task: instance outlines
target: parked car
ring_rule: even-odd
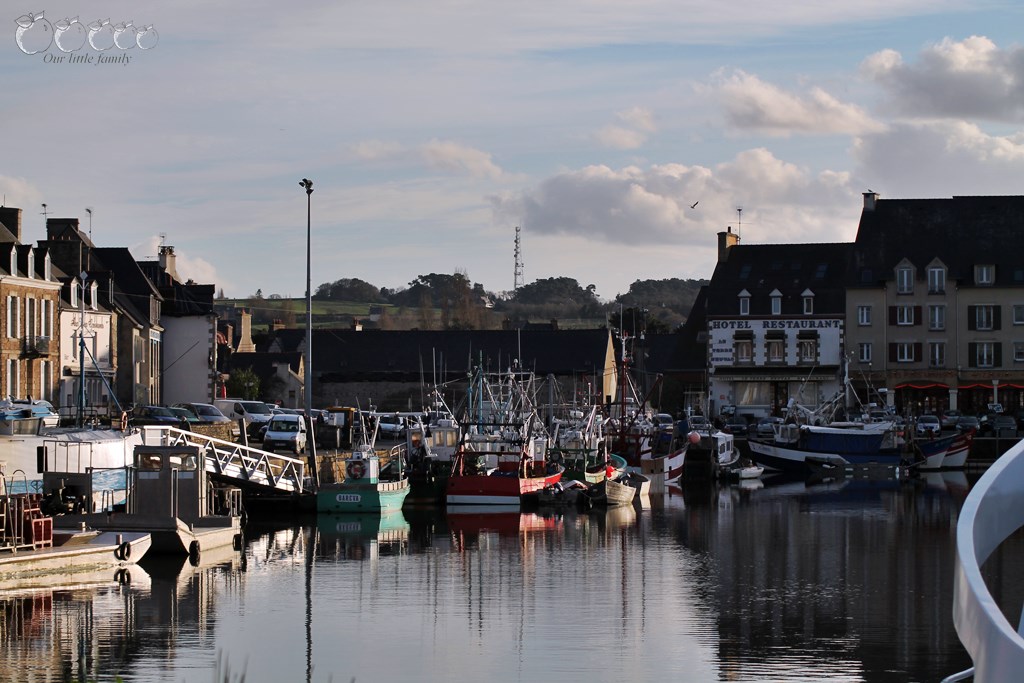
[[[232,422],[232,420],[226,416],[216,406],[206,403],[187,402],[177,404],[173,407],[183,408],[192,412],[201,423],[213,423],[211,424]]]
[[[708,432],[711,430],[712,426],[709,420],[704,415],[691,415],[688,419],[689,430],[692,431]]]
[[[180,417],[173,412],[167,407],[155,405],[144,405],[135,407],[132,412],[132,422],[136,425],[144,426],[149,425],[176,426],[180,425]]]
[[[941,433],[942,427],[938,416],[931,414],[926,414],[918,417],[916,423],[915,434],[919,437],[937,436]]]
[[[957,422],[962,415],[961,411],[954,409],[952,409],[944,412],[940,420],[942,429],[952,429],[956,428]]]
[[[378,424],[378,436],[387,439],[395,439],[404,437],[407,426],[406,419],[399,415],[378,414],[376,417]]]
[[[302,416],[291,414],[278,414],[271,418],[267,424],[265,433],[263,437],[263,450],[272,452],[278,449],[287,450],[297,455],[305,451],[307,440],[305,422]]]
[[[767,417],[761,418],[757,424],[755,431],[757,437],[762,438],[773,438],[775,434],[775,425],[780,425],[784,422],[783,418],[774,416],[769,416]]]
[[[191,410],[181,407],[173,406],[167,408],[178,417],[179,422],[184,421],[189,426],[200,423],[199,418]]]
[[[224,414],[233,421],[243,419],[247,426],[247,433],[251,436],[257,436],[261,427],[265,426],[272,414],[269,406],[261,401],[253,401],[237,399],[217,399],[214,404]]]
[[[723,431],[737,436],[746,437],[749,433],[749,424],[747,420],[741,416],[734,415],[728,419],[724,426]]]
[[[658,431],[671,433],[673,428],[674,420],[671,414],[663,413],[658,413],[653,416],[652,421]]]
[[[965,433],[973,430],[977,433],[980,429],[980,421],[976,416],[966,415],[962,415],[957,419],[956,428],[960,433]]]

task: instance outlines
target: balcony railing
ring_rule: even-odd
[[[1015,628],[1011,625],[988,589],[981,572],[981,565],[999,545],[1024,524],[1024,441],[1013,447],[991,466],[972,489],[961,511],[957,528],[957,557],[955,577],[953,615],[958,636],[974,663],[973,669],[949,677],[944,681],[959,681],[971,677],[977,683],[1018,680],[1024,668],[1024,621]],[[1020,606],[1011,607],[1008,612],[1021,614]]]

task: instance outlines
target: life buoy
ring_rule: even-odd
[[[360,460],[351,460],[347,466],[347,476],[352,479],[361,479],[365,473],[365,464]]]
[[[126,561],[130,559],[131,553],[131,545],[127,542],[122,542],[115,550],[115,558],[122,561]]]
[[[128,415],[126,411],[122,411],[120,419],[120,431],[127,431],[128,427]]]

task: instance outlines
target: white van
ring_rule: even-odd
[[[259,429],[267,423],[272,416],[272,412],[269,406],[263,402],[229,398],[215,400],[214,405],[226,416],[236,422],[240,419],[244,419],[247,426],[247,433],[251,436],[257,435]]]
[[[278,414],[273,416],[267,424],[267,428],[263,441],[263,450],[273,452],[277,449],[287,450],[297,455],[306,451],[306,435],[305,420],[303,416],[292,414]]]

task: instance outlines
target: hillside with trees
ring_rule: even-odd
[[[345,278],[319,285],[313,296],[314,327],[349,327],[356,321],[385,329],[491,329],[557,320],[560,326],[620,326],[630,331],[671,332],[684,323],[704,281],[676,279],[634,281],[627,292],[606,303],[598,299],[594,284],[582,285],[573,278],[559,277],[536,280],[511,292],[488,292],[478,283],[473,283],[465,272],[457,271],[451,275],[434,273],[419,275],[404,288],[388,289],[354,278]],[[273,326],[290,327],[304,324],[305,299],[287,299],[260,291],[244,299],[219,298],[216,302],[228,318],[232,309],[244,308],[252,312],[254,329],[259,330]]]

